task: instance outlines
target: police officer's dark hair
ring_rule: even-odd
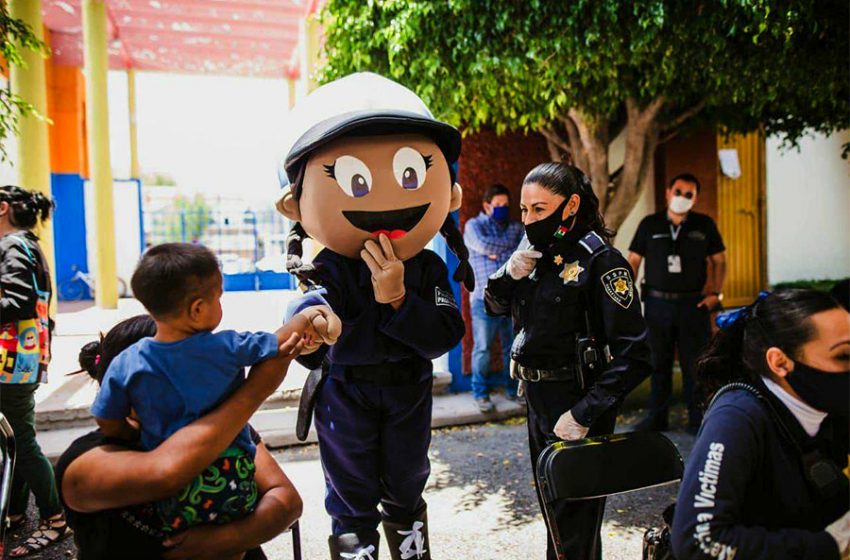
[[[213,289],[218,287],[214,281],[218,280],[221,274],[216,256],[207,248],[199,244],[179,243],[167,243],[152,247],[142,257],[131,279],[131,284],[134,295],[155,318],[165,319],[178,314],[197,298],[207,297]]]
[[[504,195],[510,199],[510,192],[506,186],[500,183],[496,183],[487,189],[484,195],[483,201],[489,204],[495,196]]]
[[[86,372],[89,376],[100,384],[104,375],[113,359],[125,349],[143,338],[155,336],[157,328],[154,319],[149,315],[138,315],[125,320],[117,324],[105,335],[99,340],[88,343],[79,351],[78,360],[82,372]]]
[[[726,329],[717,332],[697,361],[695,374],[704,404],[708,403],[715,392],[724,385],[737,381],[752,382],[763,376],[768,376],[769,372],[765,354],[770,347],[778,347],[793,359],[797,359],[801,347],[815,336],[815,328],[811,320],[812,315],[841,307],[838,302],[825,292],[808,289],[783,289],[770,294]]]
[[[605,226],[604,218],[599,210],[599,200],[594,192],[589,178],[577,167],[563,163],[549,162],[538,165],[529,172],[523,181],[523,185],[537,183],[552,193],[563,196],[568,199],[574,194],[578,194],[581,202],[578,210],[577,223],[583,225],[596,233],[608,243],[615,234]]]
[[[27,190],[15,185],[0,186],[0,202],[7,202],[10,206],[10,221],[13,226],[28,230],[34,228],[39,221],[48,220],[55,205],[50,198],[39,192]]]
[[[473,270],[469,262],[469,253],[459,229],[451,214],[448,213],[439,231],[446,241],[446,245],[457,257],[459,262],[453,276],[454,280],[463,284],[469,292],[474,291],[475,282]],[[286,265],[287,271],[298,279],[300,283],[308,286],[317,280],[317,269],[312,265],[304,265],[301,260],[303,253],[303,241],[310,237],[304,229],[300,222],[295,222],[291,228],[287,238],[287,254]],[[296,200],[300,200],[303,189],[304,170],[307,167],[303,165],[291,187],[291,192]],[[453,167],[449,166],[452,189],[456,180],[456,174]]]
[[[697,178],[693,174],[689,173],[680,173],[671,179],[668,186],[668,190],[672,188],[675,183],[680,180],[686,182],[690,183],[695,185],[697,194],[699,194],[701,188],[701,184]]]

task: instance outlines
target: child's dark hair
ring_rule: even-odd
[[[463,284],[470,293],[475,289],[475,280],[473,270],[469,262],[469,253],[459,229],[453,217],[449,213],[440,228],[440,233],[444,238],[448,247],[458,258],[459,262],[453,276],[454,280]],[[304,240],[309,238],[309,235],[300,223],[296,222],[292,227],[287,237],[287,272],[296,276],[300,283],[310,286],[313,282],[317,270],[311,265],[304,265],[301,260],[303,253],[302,245]],[[304,169],[303,167],[291,187],[292,193],[296,200],[300,199],[303,187]],[[457,175],[451,164],[449,168],[452,188],[454,185]]]
[[[828,293],[809,289],[784,289],[775,292],[755,304],[729,327],[716,333],[705,350],[697,361],[695,374],[700,392],[707,403],[718,389],[729,383],[738,381],[753,382],[769,373],[765,354],[770,347],[778,347],[794,360],[798,357],[801,346],[813,338],[815,330],[811,320],[811,315],[841,307]]]
[[[34,228],[39,221],[48,220],[54,207],[53,201],[42,193],[35,191],[30,191],[14,185],[0,186],[0,202],[7,202],[10,206],[10,221],[14,226],[28,230]]]
[[[550,162],[541,164],[535,167],[528,173],[523,181],[523,185],[537,183],[552,193],[563,196],[568,199],[575,193],[580,197],[580,205],[578,210],[577,223],[583,225],[596,233],[608,243],[615,233],[606,228],[603,217],[599,210],[599,201],[587,176],[575,166],[563,163]]]
[[[155,336],[156,332],[156,323],[150,315],[139,315],[123,321],[114,326],[109,332],[98,341],[88,343],[81,349],[78,357],[80,366],[90,377],[100,383],[112,360],[125,349],[143,338]]]
[[[134,295],[155,318],[160,319],[167,318],[178,314],[194,300],[208,296],[217,286],[213,281],[217,281],[221,274],[216,256],[208,249],[202,245],[183,243],[167,243],[152,247],[142,257],[132,277],[131,284]]]

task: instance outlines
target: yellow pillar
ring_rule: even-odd
[[[136,93],[135,70],[132,68],[128,68],[127,73],[128,92],[129,132],[130,166],[130,177],[136,179],[140,178],[140,170],[138,154],[136,106]]]
[[[105,0],[83,0],[83,32],[86,85],[87,114],[90,178],[94,187],[96,222],[96,304],[103,309],[116,309],[118,301],[113,196],[113,183],[109,145],[107,79],[108,66],[107,33],[107,17]]]
[[[289,109],[292,109],[296,101],[296,80],[292,78],[287,78],[288,92],[288,105]]]
[[[316,72],[319,66],[320,56],[321,27],[316,15],[309,15],[301,19],[299,26],[299,44],[301,60],[300,68],[302,77],[306,82],[307,88],[307,93],[311,92],[317,87]]]
[[[19,124],[20,131],[16,164],[20,186],[51,196],[50,151],[47,121],[35,116],[29,116],[22,119]],[[33,106],[39,115],[46,118],[48,113],[45,61],[41,54],[23,48],[20,53],[27,67],[11,66],[11,89]],[[41,6],[41,0],[12,0],[9,5],[10,15],[27,23],[38,38],[44,40]],[[48,224],[37,231],[41,241],[41,247],[51,268],[55,271],[53,232],[52,225]],[[53,280],[52,293],[56,295],[55,276]],[[55,312],[56,296],[52,307]]]

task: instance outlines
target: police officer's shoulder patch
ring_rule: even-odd
[[[458,307],[454,297],[450,290],[444,290],[438,286],[435,289],[435,304],[438,306],[445,306],[457,309]]]
[[[629,271],[623,267],[617,267],[607,272],[601,276],[601,281],[609,297],[615,302],[624,308],[628,308],[632,303],[634,296],[633,282]]]

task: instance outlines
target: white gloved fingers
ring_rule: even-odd
[[[850,554],[850,512],[848,512],[825,528],[825,531],[833,537],[837,544],[842,559],[847,558]]]
[[[529,275],[534,269],[536,265],[536,259],[541,257],[543,253],[533,250],[517,250],[510,257],[507,267],[508,274],[515,280],[519,280]]]
[[[569,410],[560,417],[553,430],[556,436],[565,441],[573,441],[585,438],[590,429],[579,423],[573,416]]]

